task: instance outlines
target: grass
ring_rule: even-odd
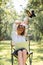
[[[3,41],[1,42],[0,43],[0,65],[11,65],[11,51],[10,48],[11,50],[11,46],[9,42],[7,41],[8,42]]]
[[[11,42],[9,41],[0,41],[0,65],[11,65]],[[30,41],[31,45],[30,46],[32,52],[33,50],[33,54],[32,65],[43,65],[43,43],[42,41],[40,45],[39,42]],[[15,59],[15,63],[14,61],[15,65],[17,65],[18,64],[16,60],[18,59]],[[28,63],[28,65],[29,65],[29,64]]]

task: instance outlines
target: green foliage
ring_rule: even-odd
[[[36,22],[34,23],[35,29],[39,30],[39,32],[41,32],[43,36],[43,14],[40,13],[36,18]]]
[[[0,1],[1,2],[0,9],[0,40],[5,39],[10,39],[11,34],[12,24],[18,16],[17,15],[17,14],[14,8],[13,3],[9,0],[2,0],[4,1]],[[8,3],[10,4],[12,5],[8,5]],[[11,14],[11,12],[12,12],[12,13]]]
[[[34,34],[34,39],[38,39],[39,38],[40,40],[42,35],[43,37],[43,0],[28,0],[27,6],[26,9],[30,10],[34,10],[36,15],[36,17],[31,18],[30,23],[30,28],[33,30],[35,31],[32,31],[33,36]],[[31,33],[31,32],[30,31],[30,33]]]
[[[0,37],[1,35],[0,39],[5,38],[8,39],[10,37],[11,33],[12,25],[14,21],[18,18],[18,16],[15,10],[12,2],[10,1],[12,0],[0,0]],[[43,35],[43,0],[28,0],[26,9],[32,10],[33,9],[35,11],[36,17],[34,17],[31,19],[30,20],[30,28],[33,29],[30,31],[29,32],[29,33],[33,32],[32,33],[36,38],[37,36],[36,32],[37,33],[39,33],[37,34]],[[26,13],[22,12],[21,16],[21,20],[23,20],[26,15]],[[10,5],[8,5],[9,2]],[[34,30],[35,31],[31,31],[33,30]],[[37,32],[37,31],[38,31],[39,32]],[[40,37],[41,36],[39,36],[39,37]],[[6,38],[6,37],[7,37],[8,38]]]

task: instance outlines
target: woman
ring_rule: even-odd
[[[19,42],[26,42],[25,37],[25,25],[21,24],[19,24],[17,28],[17,31],[16,32],[18,33],[12,32],[12,40],[14,44],[15,42],[15,44]],[[15,51],[14,51],[17,56],[18,54],[18,64],[21,65],[25,65],[25,64],[27,57],[27,50],[24,48],[20,48],[18,49]]]

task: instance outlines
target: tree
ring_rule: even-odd
[[[12,0],[0,0],[0,40],[4,39],[8,39],[6,38],[10,37],[11,29],[12,24],[18,16],[17,15],[17,14],[11,1]],[[8,5],[8,3],[9,3],[9,4]],[[12,13],[11,14],[11,12],[12,12]]]
[[[36,15],[36,17],[33,17],[31,20],[30,25],[32,29],[34,29],[35,32],[34,33],[37,38],[38,33],[39,35],[40,33],[39,38],[41,34],[43,37],[43,0],[28,0],[27,6],[26,9],[30,10],[28,11],[34,10]],[[34,27],[33,28],[33,26],[34,26]]]

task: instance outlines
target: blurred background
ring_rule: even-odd
[[[34,10],[36,17],[29,18],[29,29],[28,34],[31,34],[30,38],[31,48],[31,52],[32,50],[34,54],[33,55],[33,60],[32,65],[39,65],[37,64],[41,65],[42,64],[43,65],[43,0],[0,0],[0,65],[9,65],[7,64],[11,65],[11,55],[10,57],[11,53],[10,55],[11,51],[11,34],[13,23],[14,23],[16,19],[23,20],[27,15],[25,11],[27,10],[30,11]]]

